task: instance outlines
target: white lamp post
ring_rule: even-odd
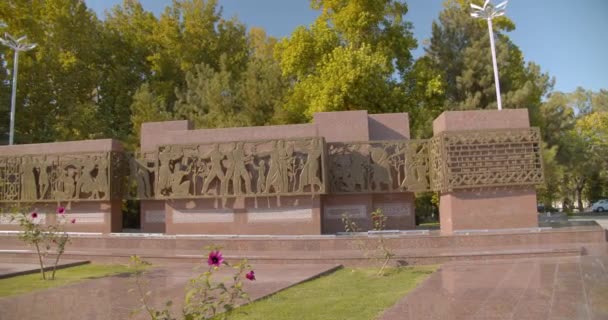
[[[0,43],[4,45],[9,47],[15,51],[14,55],[14,59],[12,87],[11,103],[10,122],[9,141],[9,145],[12,145],[14,140],[14,126],[15,116],[16,96],[17,84],[18,62],[19,51],[27,51],[32,49],[36,47],[36,43],[28,44],[24,41],[28,38],[25,36],[16,39],[6,32],[4,38],[0,38]]]
[[[490,40],[494,74],[497,98],[498,110],[502,110],[502,106],[501,101],[499,80],[495,49],[494,39],[492,25],[492,20],[493,18],[501,16],[505,14],[505,9],[508,1],[505,1],[495,6],[489,2],[491,0],[486,0],[483,7],[474,4],[470,4],[473,11],[470,15],[475,18],[486,19],[488,24],[489,34]]]

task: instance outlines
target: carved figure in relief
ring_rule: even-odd
[[[393,186],[392,177],[391,178],[389,156],[387,152],[382,148],[372,148],[370,154],[373,161],[371,165],[371,179],[370,188],[373,190],[378,191],[382,190],[382,185],[386,185],[388,190],[392,190]]]
[[[218,144],[214,144],[211,151],[203,158],[210,159],[210,165],[208,174],[205,178],[201,191],[202,194],[207,194],[209,186],[213,180],[217,179],[221,184],[225,179],[225,175],[222,166],[222,162],[224,155],[220,152]]]
[[[157,194],[164,194],[171,185],[170,181],[171,175],[170,163],[172,158],[171,151],[171,147],[166,147],[160,151],[158,156],[159,160],[159,177],[157,189]]]
[[[244,146],[244,142],[237,142],[235,148],[232,152],[233,169],[232,178],[233,185],[235,194],[242,194],[242,188],[241,184],[244,180],[246,194],[251,194],[251,177],[246,167],[246,164],[252,162],[252,156],[245,154]]]
[[[97,193],[98,196],[100,192],[107,196],[108,191],[108,174],[109,174],[108,170],[108,165],[106,157],[102,156],[98,156],[95,162],[97,169],[97,174],[95,180],[95,184],[94,189]]]
[[[185,196],[189,195],[191,182],[189,178],[192,166],[192,163],[186,165],[184,162],[187,160],[183,159],[182,162],[178,162],[174,165],[174,169],[170,181],[172,193],[171,195],[178,196]]]
[[[288,184],[289,180],[288,175],[288,167],[292,157],[293,150],[289,148],[286,148],[283,140],[275,140],[272,144],[272,149],[270,153],[269,168],[265,186],[265,193],[270,193],[271,188],[276,193],[288,192]]]
[[[265,160],[262,159],[258,161],[258,165],[253,164],[253,168],[257,171],[256,191],[259,195],[260,194],[264,192],[264,185],[266,178],[266,167]]]
[[[39,174],[38,175],[38,181],[40,192],[39,199],[45,199],[45,197],[49,189],[50,183],[50,181],[48,173],[48,166],[45,159],[40,158],[37,165]]]
[[[63,167],[60,178],[59,183],[61,187],[57,189],[58,199],[70,199],[74,198],[74,196],[76,189],[76,171],[74,167],[71,166],[67,167]]]
[[[88,193],[92,194],[87,199],[97,199],[99,196],[99,194],[94,181],[93,172],[96,167],[95,161],[91,159],[85,159],[89,161],[84,161],[84,165],[82,165],[81,169],[81,173],[76,183],[76,198],[80,198],[80,193]]]
[[[36,167],[31,157],[29,156],[23,156],[20,168],[21,170],[20,174],[21,178],[21,200],[34,200],[38,199],[37,190],[37,186],[35,178],[35,171]]]
[[[312,139],[308,147],[306,148],[307,152],[307,157],[306,161],[303,166],[300,175],[300,183],[297,192],[304,192],[304,187],[310,185],[311,187],[310,191],[314,193],[315,189],[322,190],[322,183],[319,177],[320,174],[319,169],[319,162],[321,155],[322,151],[319,145],[319,139]]]
[[[235,183],[234,179],[235,163],[234,155],[232,151],[234,148],[234,144],[232,143],[228,145],[230,146],[230,150],[224,154],[225,160],[222,161],[223,167],[226,168],[226,172],[224,174],[224,178],[221,183],[221,195],[228,195],[230,181],[233,185],[233,189],[235,189],[234,185]]]

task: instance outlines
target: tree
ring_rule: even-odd
[[[308,28],[302,26],[297,28],[289,38],[281,40],[277,45],[276,56],[280,63],[283,74],[293,84],[288,95],[281,122],[302,122],[310,119],[315,112],[366,109],[372,112],[394,112],[406,110],[403,87],[400,80],[406,76],[411,64],[411,50],[417,46],[411,32],[411,24],[403,19],[408,7],[404,2],[392,0],[354,1],[332,0],[312,0],[312,8],[322,11],[320,15]]]
[[[94,13],[86,8],[85,2],[73,0],[22,1],[11,0],[0,2],[0,20],[4,20],[8,26],[8,31],[14,34],[27,35],[29,40],[38,44],[35,50],[20,55],[19,90],[18,94],[15,139],[19,143],[43,142],[68,139],[73,140],[100,137],[102,132],[101,127],[89,121],[97,118],[98,109],[94,101],[98,77],[98,49],[100,36],[99,23]],[[12,65],[12,55],[5,55],[7,62]]]
[[[425,48],[426,54],[445,83],[445,95],[444,110],[495,109],[496,105],[495,91],[488,35],[485,21],[470,19],[470,0],[447,0],[437,22],[433,22],[432,33],[429,45]],[[523,54],[505,33],[514,29],[516,25],[505,16],[494,19],[494,29],[496,40],[497,60],[500,76],[501,97],[506,108],[531,108],[532,118],[536,120],[536,114],[542,98],[552,87],[553,82],[547,74],[543,74],[535,63],[524,63]]]
[[[241,72],[230,70],[227,57],[221,56],[219,71],[204,63],[197,65],[194,71],[186,73],[186,87],[177,93],[178,100],[175,108],[177,116],[194,121],[196,126],[208,128],[219,127],[264,125],[271,123],[275,113],[282,105],[284,96],[287,86],[281,74],[278,64],[268,55],[270,46],[275,42],[271,39],[266,39],[265,35],[260,29],[254,29],[249,37],[254,45],[245,69]]]

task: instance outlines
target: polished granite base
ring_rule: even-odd
[[[467,319],[482,319],[487,320],[502,319],[535,320],[539,319],[588,320],[608,319],[608,247],[604,246],[599,255],[590,256],[474,262],[458,262],[445,264],[424,283],[383,314],[381,320],[411,320],[444,319],[456,320]]]

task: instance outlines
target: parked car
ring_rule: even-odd
[[[592,204],[590,208],[592,212],[601,212],[608,211],[608,199],[602,199]]]

